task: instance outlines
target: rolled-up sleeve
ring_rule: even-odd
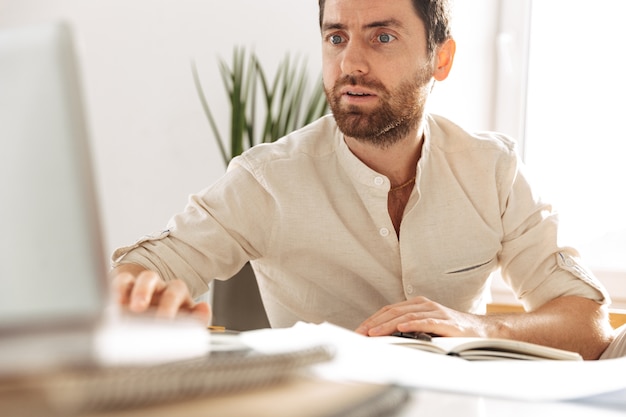
[[[558,233],[558,216],[549,204],[544,203],[533,191],[524,173],[523,167],[519,161],[515,168],[508,194],[504,200],[502,219],[504,235],[500,257],[503,278],[509,285],[526,308],[532,310],[559,296],[579,296],[595,300],[599,303],[609,303],[610,299],[606,290],[587,267],[583,264],[577,251],[560,241]]]
[[[206,190],[191,196],[184,211],[171,218],[165,230],[141,238],[131,245],[117,249],[112,256],[112,266],[128,263],[137,264],[159,273],[164,280],[183,279],[189,286],[194,296],[206,292],[211,281],[215,279],[225,280],[236,274],[246,262],[259,256],[265,245],[264,239],[271,234],[273,212],[271,199],[249,171],[238,166],[232,166],[227,174]]]

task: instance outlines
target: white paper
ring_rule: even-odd
[[[334,380],[397,384],[412,387],[524,400],[543,401],[576,399],[626,389],[626,379],[620,376],[626,375],[626,358],[592,361],[522,361],[510,360],[488,361],[467,361],[456,357],[426,352],[405,347],[378,343],[374,340],[328,323],[318,324],[298,323],[291,328],[261,330],[242,333],[243,340],[254,349],[267,352],[283,351],[323,344],[334,347],[337,356],[331,362],[315,365],[311,371],[318,377]]]

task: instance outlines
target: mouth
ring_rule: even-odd
[[[373,92],[373,91],[353,86],[349,86],[342,89],[341,94],[345,103],[356,105],[363,105],[372,103],[373,101],[377,99],[378,95]]]
[[[358,97],[363,97],[372,96],[372,94],[361,92],[347,91],[345,94],[349,96]]]

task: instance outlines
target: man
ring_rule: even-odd
[[[299,320],[312,322],[329,321],[369,336],[387,335],[397,331],[422,331],[447,336],[485,336],[518,339],[580,352],[587,359],[597,359],[612,339],[607,316],[608,295],[599,282],[581,265],[575,250],[557,244],[557,221],[549,206],[535,197],[525,178],[512,141],[499,134],[471,135],[444,118],[423,113],[434,82],[445,80],[452,66],[456,46],[449,29],[449,7],[446,0],[320,0],[324,86],[333,113],[273,144],[257,146],[232,162],[226,175],[204,191],[192,197],[185,211],[171,219],[167,230],[114,253],[114,285],[121,302],[137,313],[156,305],[158,314],[172,316],[184,309],[207,321],[211,311],[205,303],[195,304],[192,297],[205,291],[211,279],[228,279],[248,260],[253,265],[270,323],[275,327],[288,326]],[[530,312],[519,314],[483,315],[489,274],[498,269]]]

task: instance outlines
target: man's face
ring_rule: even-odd
[[[428,57],[425,27],[413,8],[411,0],[397,0],[386,2],[375,0],[326,0],[322,27],[323,79],[328,100],[339,127],[346,136],[376,144],[382,147],[389,146],[415,129],[421,119],[432,82],[433,63]]]

